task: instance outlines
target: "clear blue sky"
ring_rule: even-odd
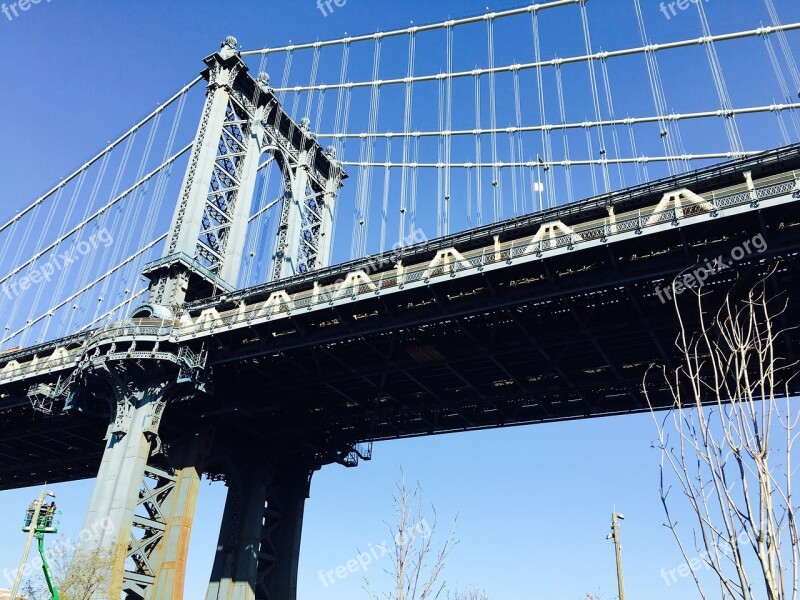
[[[624,513],[623,552],[629,597],[656,600],[692,597],[689,578],[667,587],[659,570],[676,568],[682,560],[664,522],[658,495],[658,453],[649,446],[656,435],[649,415],[643,415],[509,429],[377,444],[374,460],[353,470],[331,465],[315,475],[307,508],[302,551],[299,597],[303,600],[355,600],[362,597],[360,573],[326,589],[317,574],[345,564],[363,548],[385,541],[394,485],[403,467],[408,479],[420,481],[427,501],[436,506],[444,530],[458,514],[458,540],[443,577],[449,584],[485,587],[492,600],[545,599],[575,600],[600,589],[605,600],[616,595],[613,546],[605,538],[612,506]],[[4,185],[0,197],[0,218],[21,208],[196,75],[204,57],[217,49],[223,37],[234,33],[246,49],[322,39],[434,21],[483,12],[486,2],[473,0],[350,0],[325,18],[312,0],[215,2],[211,0],[101,2],[97,0],[44,0],[10,21],[0,13],[0,39],[6,48],[0,69],[0,172]],[[203,484],[192,540],[186,599],[203,599],[213,557],[225,488],[222,484]],[[19,526],[24,511],[39,489],[0,492],[0,570],[16,568],[23,541]],[[710,0],[706,3],[715,33],[757,26],[762,17],[753,17],[754,4],[764,13],[761,0]],[[631,12],[630,0],[593,0],[594,31],[606,33],[606,47],[638,45],[636,31],[617,31],[620,10]],[[661,40],[697,36],[697,17],[691,10],[666,20],[654,0],[642,0],[652,37]],[[72,537],[79,533],[93,482],[52,485],[64,514],[63,531]],[[506,55],[532,61],[530,48],[518,48],[514,39],[498,39],[498,48]],[[794,0],[774,0],[785,22],[800,20],[800,8]],[[728,73],[732,95],[757,93],[731,69]],[[664,67],[672,77],[696,68],[677,61]],[[491,3],[494,11],[521,4],[518,0]],[[580,30],[554,32],[582,43]],[[378,566],[370,570],[378,589],[383,583]],[[791,35],[795,56],[800,58],[800,40]],[[688,94],[701,82],[687,77]],[[748,54],[740,55],[741,67],[747,67]],[[406,56],[397,53],[400,71]],[[338,74],[328,71],[327,80],[334,81]]]

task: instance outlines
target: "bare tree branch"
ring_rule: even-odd
[[[672,371],[652,365],[644,377],[644,389],[658,433],[654,446],[660,450],[661,500],[669,527],[687,564],[694,558],[685,542],[686,532],[680,530],[670,509],[676,502],[669,498],[673,485],[680,491],[695,519],[691,531],[694,549],[717,578],[723,598],[747,600],[762,596],[770,600],[797,600],[800,542],[792,496],[793,454],[800,415],[788,399],[782,404],[778,398],[788,398],[788,383],[797,364],[788,364],[778,351],[778,343],[785,330],[776,326],[787,310],[787,301],[767,297],[765,282],[772,273],[750,290],[745,300],[736,301],[729,292],[715,313],[706,310],[707,294],[693,289],[699,325],[691,330],[675,295],[674,300],[680,329],[675,343],[683,358],[680,365]],[[662,381],[674,401],[671,411],[663,418],[658,416],[650,399],[648,382],[655,379]],[[693,580],[702,598],[708,597],[698,576],[692,571]],[[774,435],[775,427],[783,428],[785,436]]]

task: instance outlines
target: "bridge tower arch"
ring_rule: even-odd
[[[220,51],[204,59],[207,68],[201,74],[207,81],[207,95],[162,258],[147,265],[143,273],[150,281],[150,296],[147,303],[134,312],[134,316],[152,316],[172,312],[184,302],[209,297],[235,289],[241,268],[247,230],[261,158],[266,152],[273,156],[283,174],[284,188],[280,225],[273,251],[272,279],[278,279],[329,265],[335,199],[346,175],[331,148],[323,149],[310,130],[310,122],[307,118],[296,124],[284,111],[264,72],[253,78],[236,48],[238,40],[230,35],[223,43]]]

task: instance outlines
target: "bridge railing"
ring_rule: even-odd
[[[168,319],[137,319],[134,321],[125,321],[110,324],[94,331],[92,336],[89,341],[90,348],[95,340],[110,341],[114,339],[144,337],[167,337],[172,333],[175,321]]]
[[[788,195],[800,195],[800,171],[793,171],[755,181],[753,190],[745,184],[730,187],[699,197],[700,201],[658,211],[659,205],[604,218],[569,225],[570,233],[532,239],[528,236],[460,253],[453,248],[446,259],[405,266],[399,264],[393,270],[370,274],[365,271],[350,275],[330,285],[303,291],[290,295],[285,291],[273,293],[268,300],[251,305],[240,304],[237,308],[220,313],[213,309],[205,311],[196,320],[184,315],[178,320],[146,319],[111,324],[94,331],[78,348],[55,347],[49,356],[36,356],[25,363],[9,362],[0,370],[0,385],[46,372],[53,372],[76,365],[83,355],[98,342],[124,338],[133,339],[145,337],[160,339],[195,337],[256,320],[278,316],[303,309],[308,310],[314,307],[394,289],[444,276],[455,277],[461,270],[478,269],[530,255],[540,256],[545,253],[566,248],[570,249],[590,241],[606,239],[632,232],[641,233],[648,229],[678,223],[682,219],[704,213],[713,213]]]
[[[42,356],[38,354],[33,354],[33,359],[22,363],[13,360],[7,363],[0,371],[0,385],[13,381],[28,378],[43,372],[53,372],[77,365],[85,353],[93,348],[98,341],[109,342],[122,339],[133,339],[149,337],[159,339],[168,338],[174,331],[174,321],[158,319],[143,319],[136,322],[120,322],[108,325],[93,331],[83,342],[80,346],[69,349],[65,347],[56,347],[48,350],[49,354]]]
[[[10,362],[0,371],[0,385],[16,380],[25,379],[43,371],[56,371],[76,365],[83,351],[83,347],[76,349],[68,350],[61,348],[57,348],[51,355],[43,357],[34,357],[34,359],[24,363]]]
[[[792,171],[756,181],[753,191],[745,184],[728,187],[700,197],[701,202],[685,203],[680,207],[658,210],[659,205],[586,222],[570,225],[571,232],[533,241],[529,236],[465,252],[437,265],[427,262],[406,267],[399,265],[393,270],[370,275],[363,271],[357,279],[344,278],[331,285],[289,295],[285,292],[274,293],[267,301],[218,313],[213,309],[206,311],[197,319],[176,326],[178,337],[210,333],[239,324],[323,305],[370,294],[375,295],[388,290],[446,275],[455,276],[459,270],[480,268],[532,254],[539,256],[546,252],[565,248],[574,248],[582,243],[632,232],[641,233],[648,229],[678,223],[682,219],[705,213],[713,213],[743,205],[752,205],[756,202],[795,193],[800,189],[800,171]]]

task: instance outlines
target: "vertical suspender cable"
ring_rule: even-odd
[[[591,127],[587,124],[584,128],[584,131],[587,148],[587,155],[591,163],[589,166],[589,170],[591,177],[593,195],[598,195],[599,189],[597,183],[597,178],[595,172],[595,165],[593,159],[594,154]]]
[[[781,31],[777,33],[784,55],[785,60],[796,92],[790,91],[789,86],[772,43],[771,34],[765,30],[763,37],[768,55],[783,95],[782,101],[790,104],[795,102],[795,94],[800,97],[800,76],[797,72],[797,67],[785,36],[785,32]],[[792,141],[786,128],[782,111],[775,110],[776,116],[786,145]],[[789,117],[792,123],[796,139],[800,139],[800,124],[796,109],[792,108],[789,112]],[[765,0],[774,26],[780,26],[780,22],[771,0]]]
[[[270,54],[265,52],[261,54],[258,73],[266,73],[267,71],[267,64],[269,55]]]
[[[555,69],[559,108],[562,127],[564,150],[564,165],[565,182],[567,193],[567,201],[571,202],[575,199],[573,186],[571,165],[570,160],[570,145],[568,128],[566,128],[567,118],[565,107],[563,84],[562,79],[561,62],[556,60]],[[593,170],[591,171],[593,187],[596,191],[596,181]],[[553,207],[554,203],[548,197],[549,203],[549,207]],[[548,160],[548,164],[544,169],[549,172],[550,166]]]
[[[486,15],[487,29],[487,45],[489,76],[489,102],[491,137],[492,177],[494,221],[496,222],[502,219],[503,211],[502,205],[501,172],[499,164],[497,141],[497,121],[496,88],[494,34],[494,19],[492,15]]]
[[[608,68],[606,56],[603,54],[600,59],[601,65],[601,69],[609,117],[612,121],[616,122],[616,117]],[[619,138],[616,124],[611,126],[613,145],[614,143],[614,158],[621,158],[621,154]],[[617,166],[620,188],[625,188],[625,180],[624,171],[621,162],[617,162]]]
[[[370,168],[366,159],[366,149],[369,143],[366,135],[362,135],[359,144],[359,163],[355,199],[353,209],[353,218],[351,239],[350,260],[360,257],[361,238],[365,223],[365,217],[363,210],[367,172]]]
[[[410,228],[406,238],[401,238],[402,243],[406,246],[408,239],[414,238],[413,234],[416,230],[418,182],[419,167],[418,169],[420,142],[420,137],[414,134],[413,150],[411,172],[411,200],[410,223]]]
[[[513,215],[518,217],[519,213],[518,192],[517,186],[518,180],[517,174],[521,167],[516,155],[516,139],[517,133],[513,132],[508,135],[509,151],[510,159],[513,166],[511,168],[512,205]],[[523,160],[521,156],[519,160]]]
[[[315,89],[319,68],[321,47],[318,41],[315,46],[313,54],[311,71],[308,85],[309,89],[307,93],[306,104],[306,108],[303,117],[310,118],[315,94]]]
[[[446,87],[445,152],[445,172],[444,193],[445,193],[443,233],[445,235],[449,234],[450,230],[450,211],[452,204],[451,173],[452,151],[452,134],[453,102],[453,82],[452,75],[453,71],[454,53],[453,45],[454,41],[454,30],[452,22],[448,22],[446,29],[447,41],[447,63],[446,68],[447,72]]]
[[[340,134],[346,132],[349,120],[350,100],[352,87],[345,85],[348,76],[349,60],[351,45],[349,40],[344,42],[342,49],[342,56],[339,81],[340,85],[338,92],[334,127],[336,136],[334,146],[338,160],[343,160],[346,147],[345,140]],[[332,249],[334,246],[334,239],[336,230],[337,220],[334,218],[332,222],[332,228],[330,240],[328,242]]]
[[[314,126],[314,131],[319,132],[321,127],[322,119],[324,110],[325,94],[326,89],[322,88],[317,97],[317,107]]]
[[[476,179],[476,225],[483,225],[482,210],[482,162],[481,115],[482,110],[481,105],[481,86],[480,75],[477,71],[474,75],[475,130],[475,161],[476,165],[475,169]]]
[[[473,187],[472,166],[467,166],[466,187],[467,185],[467,221],[469,228],[473,227],[472,201],[473,199]]]
[[[78,198],[80,197],[87,175],[87,171],[84,171],[79,178],[76,186],[72,193],[67,209],[66,214],[61,216],[63,223],[68,224],[72,222],[72,216],[77,205]],[[53,218],[56,214],[56,211],[51,211],[47,216],[46,222],[44,227],[42,227],[36,247],[38,253],[44,246],[45,237],[50,224]],[[23,294],[19,294],[16,298],[11,314],[19,314],[22,300]],[[107,165],[109,155],[105,154],[101,164],[101,170],[103,173],[105,169],[102,165]],[[63,272],[59,281],[63,286],[64,276]],[[58,248],[52,251],[56,252]]]
[[[386,232],[387,234],[387,224],[389,216],[389,200],[390,194],[391,168],[391,144],[392,138],[387,135],[386,142],[383,189],[380,246],[382,252],[387,248]]]
[[[665,96],[663,80],[661,76],[659,64],[654,55],[653,66],[654,76],[659,93],[662,99],[663,111],[665,118],[671,125],[671,135],[674,135],[675,143],[670,146],[673,154],[680,155],[685,155],[686,151],[683,142],[680,123],[677,119],[673,119],[671,116],[667,116],[667,106]],[[677,168],[679,166],[685,171],[690,170],[691,166],[688,160],[675,158],[673,161]]]
[[[698,2],[697,6],[704,36],[706,36],[705,44],[709,65],[711,69],[719,99],[731,150],[737,156],[741,155],[742,149],[742,144],[735,117],[732,111],[733,107],[715,45],[712,39],[709,25],[702,2]]]
[[[137,173],[134,181],[140,181],[144,176],[154,144],[163,112],[161,112],[153,121],[141,156]],[[79,317],[79,313],[83,313],[85,307],[81,304],[80,299],[76,299],[67,309],[66,313],[62,312],[59,326],[60,330],[69,329],[74,320]],[[130,222],[134,223],[138,222],[138,216],[144,203],[144,199],[149,182],[139,186],[139,189],[129,195],[130,203],[135,205],[135,212],[133,218]],[[49,319],[45,326],[45,336],[50,324]],[[55,296],[58,297],[61,293],[61,285]]]
[[[356,258],[366,255],[369,214],[369,198],[371,194],[374,153],[375,153],[375,134],[377,130],[381,88],[378,78],[380,70],[381,38],[377,37],[375,44],[373,59],[373,70],[368,127],[368,135],[362,135],[360,149],[362,166],[360,168],[358,177],[351,249],[351,258]]]
[[[784,60],[786,64],[793,83],[793,91],[788,93],[784,101],[788,103],[796,102],[796,98],[800,98],[800,71],[788,41],[785,31],[781,30],[775,33],[783,53]],[[774,27],[781,27],[781,22],[772,0],[765,0],[766,5],[770,16],[771,22]],[[791,109],[790,116],[795,128],[796,140],[800,139],[800,126],[796,109]]]
[[[158,224],[158,207],[162,205],[174,164],[174,162],[161,171],[158,175],[150,201],[150,208],[146,213],[146,219],[140,233],[138,243],[133,250],[135,251],[146,246],[155,236],[155,230]],[[177,107],[162,158],[162,162],[166,162],[173,153],[175,142],[183,117],[187,95],[183,96]],[[131,264],[127,270],[133,280],[140,272],[145,260],[149,258],[146,253]],[[126,302],[121,308],[125,311],[129,310],[134,299],[133,290],[129,287],[124,290],[123,295],[127,295]],[[111,264],[119,264],[115,255]],[[105,290],[103,290],[103,296],[105,296]]]
[[[520,185],[521,197],[521,211],[523,214],[527,212],[527,187],[525,181],[525,170],[522,164],[524,160],[524,152],[523,135],[520,129],[523,125],[522,114],[522,107],[519,69],[515,68],[513,73],[515,119],[516,128],[514,134],[510,139],[512,151],[512,161],[519,163],[516,169],[516,177],[511,181],[514,181],[514,190],[515,216],[517,213],[517,178]],[[514,151],[516,141],[516,154]]]
[[[781,67],[777,57],[769,35],[765,33],[763,37],[766,49],[780,88],[784,98],[789,98],[790,94],[788,86]],[[782,111],[774,110],[784,145],[790,144],[791,140],[786,125]],[[800,138],[800,131],[798,129],[795,112],[792,109],[790,116],[794,126],[795,134]]]
[[[80,219],[84,222],[91,212],[109,163],[110,152],[103,157],[88,198],[83,200],[84,211]],[[31,323],[36,313],[39,312],[38,305],[41,298],[44,286],[39,286],[33,300],[29,302],[30,308],[27,323]],[[78,265],[78,273],[71,273],[70,281],[82,281],[84,272],[89,268],[92,263],[91,259],[87,259]],[[67,278],[62,275],[58,280],[55,291],[49,298],[58,298],[67,282]],[[27,345],[32,330],[27,328],[21,338],[22,345]],[[88,222],[75,237],[73,245],[78,241],[84,230],[88,228]],[[48,225],[55,213],[51,212],[48,218]],[[14,307],[13,315],[18,313],[18,306]],[[46,233],[48,226],[42,229],[42,236]],[[71,210],[66,220],[68,222],[71,216]],[[21,296],[17,298],[17,303],[21,302]],[[73,201],[72,205],[77,207],[77,203]],[[49,308],[46,313],[51,314]],[[74,196],[72,200],[78,200]]]
[[[643,15],[640,0],[633,0],[636,12],[643,46],[645,46],[645,57],[654,104],[659,123],[660,135],[667,156],[673,157],[675,153],[670,134],[670,125],[666,118],[666,103],[663,93],[663,88],[658,80],[656,71],[657,61],[654,49],[649,43]],[[678,170],[675,160],[671,159],[666,163],[670,174],[676,174]]]
[[[632,118],[628,117],[626,121],[630,144],[632,157],[639,159],[638,150],[634,130],[634,122]],[[646,164],[637,160],[635,164],[637,177],[637,183],[640,184],[646,181],[649,181],[649,177],[646,170]],[[644,164],[644,171],[642,168],[643,163]]]
[[[442,235],[443,228],[445,199],[444,198],[444,133],[445,126],[444,124],[445,118],[445,86],[444,77],[440,76],[438,80],[438,92],[437,121],[439,130],[437,136],[437,165],[436,169],[437,177],[437,218],[436,233],[437,237]]]
[[[400,210],[399,241],[403,241],[406,236],[405,230],[406,226],[406,214],[408,206],[408,197],[410,190],[409,160],[411,139],[410,135],[413,104],[413,79],[416,51],[416,30],[412,29],[409,34],[407,73],[405,84],[404,127],[403,150],[403,160],[400,197],[401,205]]]
[[[135,180],[139,181],[143,178],[153,148],[163,112],[154,119],[147,138]],[[131,200],[128,204],[127,210],[131,205],[135,207],[133,218],[126,209],[126,219],[123,226],[128,227],[138,227],[139,218],[149,182],[144,184],[134,193],[130,195]],[[71,330],[75,320],[86,307],[86,302],[90,301],[88,293],[82,298],[77,298],[61,319],[61,327],[67,332]],[[174,142],[178,124],[176,122],[182,114],[187,94],[183,94],[180,100],[168,141]],[[82,265],[77,280],[83,281],[89,278],[88,273],[89,261],[85,261]],[[101,292],[101,296],[96,299],[94,314],[96,315],[101,307],[103,292]],[[61,280],[54,296],[58,298],[63,290],[63,279]],[[115,255],[122,250],[122,243],[117,243],[111,254]],[[50,319],[45,325],[45,336],[50,324]],[[87,205],[87,209],[84,218],[88,216],[91,206]],[[165,158],[169,158],[169,153],[165,153]],[[156,217],[148,213],[152,220]],[[128,236],[129,240],[133,240],[133,236]],[[117,239],[124,237],[118,234]]]
[[[783,52],[785,61],[789,70],[796,91],[796,95],[800,98],[800,70],[795,59],[784,30],[780,30],[775,33]],[[773,27],[781,27],[781,22],[772,0],[765,0],[765,1],[771,20]]]
[[[585,46],[587,55],[589,57],[587,62],[589,73],[593,105],[596,122],[600,123],[602,119],[598,87],[595,69],[588,17],[586,6],[586,0],[581,0],[580,7]],[[606,147],[604,130],[602,125],[598,125],[598,135],[600,146],[599,152],[605,188],[606,193],[611,191],[611,185],[606,158],[607,149]],[[587,128],[587,134],[591,142],[591,132]],[[588,156],[590,160],[594,158],[593,153]],[[594,171],[594,165],[591,170]]]
[[[293,61],[293,49],[290,48],[286,53],[285,58],[284,69],[281,82],[281,88],[282,90],[279,95],[280,102],[285,105],[285,100]]]
[[[129,202],[121,205],[117,205],[112,211],[108,211],[101,216],[99,220],[101,227],[108,229],[111,233],[119,231],[127,224],[136,222],[131,217],[132,209],[139,203]],[[130,157],[130,152],[137,136],[134,134],[129,140],[129,142],[126,146],[123,157],[119,165],[116,177],[109,195],[112,198],[116,198],[122,183],[122,177],[126,171]],[[121,249],[121,245],[114,244],[111,262],[115,261],[118,253]],[[110,213],[113,212],[113,219]]]
[[[541,52],[538,11],[534,7],[531,13],[535,55],[537,82],[540,117],[540,125],[542,129],[542,144],[544,156],[544,161],[538,158],[537,163],[545,162],[545,175],[548,204],[553,207],[556,203],[555,182],[550,166],[553,160],[551,130],[548,124],[546,111]],[[540,193],[540,200],[543,198]]]

